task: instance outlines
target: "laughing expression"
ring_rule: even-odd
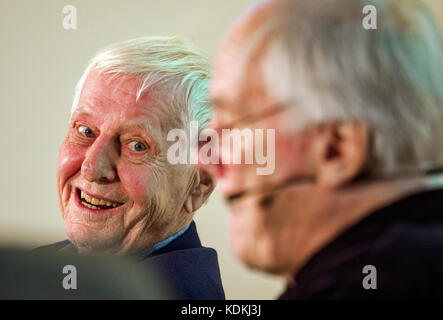
[[[71,117],[68,132],[60,148],[57,177],[59,200],[68,237],[80,251],[94,251],[117,253],[140,251],[161,240],[173,232],[182,221],[183,206],[192,172],[188,167],[167,164],[166,155],[168,146],[164,131],[173,120],[147,92],[136,102],[137,80],[129,77],[112,79],[93,71],[88,76],[83,86],[78,105]]]

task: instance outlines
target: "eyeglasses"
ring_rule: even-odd
[[[274,104],[269,106],[258,112],[250,113],[235,120],[221,126],[220,125],[221,129],[225,129],[238,127],[243,124],[252,124],[264,119],[269,118],[273,116],[283,112],[290,109],[281,104]]]
[[[233,203],[240,199],[255,195],[263,195],[259,203],[264,207],[271,205],[275,198],[275,194],[286,188],[296,185],[308,183],[315,183],[316,179],[315,175],[298,175],[296,176],[291,176],[279,183],[273,185],[261,186],[261,185],[246,189],[231,195],[227,199],[228,203]],[[290,109],[290,108],[281,104],[274,104],[258,112],[248,114],[236,120],[232,121],[226,125],[221,126],[221,129],[226,128],[234,128],[244,123],[251,124],[283,112]],[[426,176],[429,176],[428,187],[431,188],[438,188],[443,187],[443,168],[435,168],[427,170],[422,173]],[[390,180],[406,176],[412,171],[408,170],[400,170],[390,175],[379,178],[381,180]],[[353,180],[358,181],[366,180],[369,176],[363,172]]]
[[[227,198],[227,201],[231,203],[241,198],[248,196],[264,194],[270,194],[274,193],[291,186],[303,183],[314,183],[316,180],[314,175],[300,175],[296,176],[292,176],[286,179],[280,183],[269,186],[268,184],[265,188],[258,186],[243,190],[232,195]]]
[[[284,189],[292,186],[307,183],[314,183],[317,178],[313,175],[299,175],[297,176],[292,176],[284,180],[280,183],[264,187],[258,186],[243,190],[228,197],[227,202],[232,203],[242,198],[255,195],[262,195],[260,202],[260,206],[267,207],[274,201],[275,193],[279,192]],[[443,168],[437,168],[425,171],[424,176],[428,176],[427,187],[431,189],[443,188]],[[387,177],[380,178],[380,180],[390,180],[401,177],[401,175],[398,174]],[[363,181],[363,175],[353,181]]]

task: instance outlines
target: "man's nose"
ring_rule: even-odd
[[[106,183],[112,182],[117,179],[117,175],[115,161],[118,153],[112,140],[98,137],[89,148],[85,156],[81,169],[81,173],[84,178],[91,182]]]

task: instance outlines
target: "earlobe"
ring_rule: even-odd
[[[215,185],[213,178],[203,169],[198,169],[198,171],[196,174],[197,183],[192,192],[188,197],[183,205],[186,212],[188,213],[192,213],[199,209],[207,200],[214,189]]]
[[[192,195],[189,195],[184,204],[184,208],[187,213],[192,213],[194,212],[193,207]]]

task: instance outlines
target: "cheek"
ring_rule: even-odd
[[[119,177],[124,189],[131,200],[135,202],[141,203],[147,202],[149,198],[151,198],[154,193],[158,192],[156,183],[154,179],[153,173],[150,169],[145,167],[127,166],[121,166],[118,170]]]
[[[306,157],[308,149],[308,141],[303,135],[299,135],[276,130],[275,146],[276,170],[287,175],[291,175],[299,173],[304,173],[307,168]]]
[[[81,147],[70,144],[64,141],[60,149],[58,161],[57,175],[58,183],[59,188],[63,187],[67,180],[77,172],[81,170],[81,166],[83,162],[85,155],[86,149]]]

